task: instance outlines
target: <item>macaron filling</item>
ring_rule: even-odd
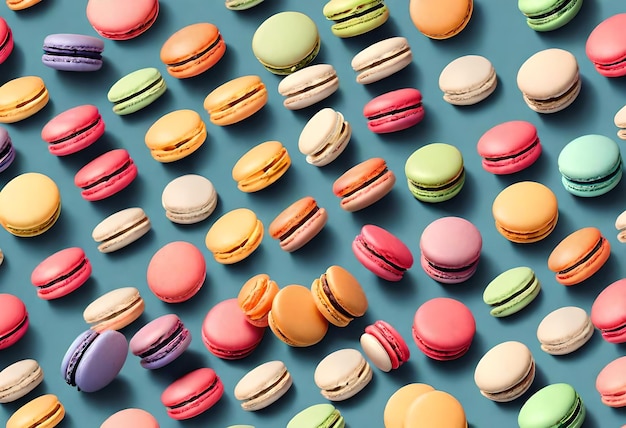
[[[376,251],[375,249],[369,246],[367,242],[361,234],[356,239],[358,244],[369,254],[378,260],[382,261],[385,265],[389,271],[399,274],[403,274],[407,269],[395,264]]]
[[[113,172],[91,183],[80,187],[84,190],[88,190],[93,188],[103,183],[107,182],[107,181],[129,169],[133,163],[132,159],[129,159],[119,168]]]
[[[435,358],[441,360],[451,360],[459,358],[463,355],[468,351],[469,347],[464,347],[458,350],[445,351],[432,348],[428,345],[419,337],[415,327],[412,328],[413,336],[416,341],[419,345],[419,347],[427,351],[427,355]]]
[[[342,307],[335,297],[328,283],[326,274],[322,274],[320,278],[321,288],[329,303],[331,304],[332,308],[348,319],[353,319],[354,315],[349,313],[346,309]]]
[[[537,137],[531,144],[524,148],[520,151],[513,153],[505,155],[494,157],[489,157],[489,156],[482,158],[487,162],[491,163],[495,163],[508,160],[517,158],[535,149],[540,143],[540,139]]]
[[[102,120],[100,114],[94,121],[82,128],[68,135],[54,140],[49,142],[49,144],[53,145],[62,143],[75,138],[85,133],[91,129],[95,128]]]
[[[102,317],[98,318],[94,320],[94,324],[99,324],[104,323],[111,320],[114,320],[118,317],[127,313],[132,314],[136,307],[142,306],[145,304],[141,296],[137,294],[134,300],[132,300],[116,311],[111,312]],[[91,327],[95,328],[96,326]]]
[[[463,184],[465,179],[465,170],[463,166],[458,174],[449,182],[438,185],[432,186],[428,186],[418,183],[414,180],[409,178],[409,182],[412,188],[416,189],[417,191],[430,192],[437,192],[444,191],[447,189],[452,189],[456,190],[456,188],[459,184]]]
[[[343,11],[328,16],[328,18],[336,23],[336,24],[341,23],[348,21],[352,19],[356,19],[364,16],[375,11],[386,7],[382,0],[375,0],[369,3],[359,5],[354,9]],[[353,12],[356,10],[356,13]]]
[[[49,46],[43,45],[44,54],[47,56],[66,56],[78,58],[86,58],[96,60],[102,60],[101,51],[97,50],[90,50],[83,47],[77,49],[69,47],[63,48],[58,48],[53,46]]]
[[[392,116],[401,113],[421,108],[423,103],[420,101],[413,104],[403,107],[391,110],[381,112],[381,113],[367,117],[367,119],[371,121],[383,118],[387,116]]]
[[[576,393],[576,398],[573,406],[570,413],[561,421],[559,423],[560,426],[569,427],[567,426],[573,425],[574,421],[581,417],[581,415],[584,411],[583,403],[581,397]]]
[[[613,178],[617,176],[622,174],[622,161],[621,156],[618,160],[615,165],[607,175],[600,177],[598,177],[587,180],[579,178],[573,178],[566,175],[562,174],[564,179],[571,183],[575,185],[577,184],[584,187],[592,185],[599,184],[609,181]]]
[[[602,235],[592,250],[574,264],[573,265],[558,271],[556,275],[564,275],[574,270],[583,265],[592,258],[596,254],[600,251],[604,244],[605,239]]]
[[[364,182],[359,186],[341,195],[344,198],[351,196],[372,184],[385,176],[389,171],[385,164],[385,167],[378,172],[375,176]]]
[[[523,295],[533,288],[533,286],[537,281],[535,274],[533,273],[529,279],[523,286],[513,293],[505,297],[495,301],[489,303],[489,306],[494,307],[498,307],[506,304],[510,302]]]
[[[28,323],[29,319],[27,314],[22,321],[14,328],[3,336],[0,336],[0,343],[5,340],[9,338],[20,331],[27,323]]]
[[[197,401],[203,401],[207,399],[211,394],[213,390],[217,389],[219,379],[216,375],[211,384],[199,393],[196,394],[191,397],[190,398],[179,403],[173,404],[166,407],[167,412],[172,411],[190,405],[198,405]]]
[[[360,72],[365,71],[376,68],[384,63],[391,62],[397,58],[402,57],[412,52],[409,46],[407,45],[393,54],[380,59],[361,67],[355,70]]]
[[[61,207],[60,202],[57,206],[55,211],[52,216],[43,223],[37,226],[30,228],[25,229],[17,228],[8,224],[4,227],[10,232],[18,236],[34,236],[44,232],[50,228],[56,221],[60,215]]]
[[[163,78],[160,74],[159,77],[151,82],[146,86],[139,90],[125,97],[118,100],[113,101],[113,104],[116,106],[127,102],[142,94],[143,94],[158,86],[164,85],[165,83]]]
[[[142,353],[138,354],[144,364],[160,360],[162,358],[167,355],[167,349],[176,349],[180,343],[181,343],[186,339],[188,335],[185,331],[184,325],[179,320],[173,332],[164,339],[153,345],[153,347]]]
[[[251,402],[268,394],[271,396],[272,394],[272,390],[287,380],[290,376],[289,372],[285,369],[277,379],[266,387],[255,394],[245,398],[242,404],[242,407],[246,403]]]
[[[536,107],[540,109],[548,109],[553,108],[555,104],[557,105],[565,102],[574,96],[580,90],[581,82],[580,78],[578,77],[571,87],[561,94],[556,95],[552,97],[544,99],[539,99],[528,96],[530,95],[525,95],[526,99],[532,104]]]
[[[76,382],[75,379],[78,366],[84,355],[86,351],[100,334],[94,331],[88,331],[83,340],[74,351],[72,356],[69,360],[68,365],[65,371],[65,379],[66,383],[72,386],[76,386]]]
[[[318,54],[321,46],[319,35],[312,50],[307,56],[297,63],[295,64],[283,67],[274,67],[264,62],[260,61],[265,68],[272,73],[282,75],[291,73],[303,68],[314,60]]]
[[[319,206],[316,204],[312,210],[308,212],[306,216],[302,217],[302,219],[296,224],[279,236],[278,239],[279,241],[283,241],[291,236],[295,232],[303,226],[312,218],[319,212]]]
[[[329,75],[324,79],[319,81],[315,81],[311,84],[293,92],[289,92],[287,95],[288,97],[292,97],[297,95],[306,93],[314,89],[319,87],[323,87],[337,78],[336,74],[333,73]]]
[[[326,155],[330,155],[334,153],[339,151],[343,151],[344,147],[344,144],[336,144],[337,142],[341,142],[345,137],[347,129],[347,123],[343,120],[340,120],[338,127],[332,135],[321,148],[316,151],[308,156],[312,159],[320,158]],[[344,117],[341,115],[341,119]]]
[[[38,99],[44,96],[47,92],[47,90],[45,86],[40,89],[40,91],[30,98],[17,103],[14,108],[14,109],[18,109],[28,105],[28,104],[33,103]]]
[[[566,8],[568,10],[574,7],[575,3],[580,0],[562,0],[554,4],[552,8],[542,11],[534,13],[527,13],[523,12],[528,19],[531,24],[536,25],[553,19],[557,16],[561,15],[566,12]]]
[[[197,60],[201,58],[207,54],[222,42],[222,37],[219,33],[215,41],[202,51],[192,56],[178,62],[171,63],[167,63],[167,67],[178,67]]]
[[[41,285],[37,285],[39,292],[44,293],[46,289],[52,287],[61,282],[63,282],[72,277],[78,273],[83,270],[87,263],[87,259],[83,258],[79,263],[79,264],[66,274],[62,275],[45,284]]]

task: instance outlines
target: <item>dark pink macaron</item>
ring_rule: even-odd
[[[89,146],[99,139],[104,134],[105,128],[105,124],[97,108],[92,105],[82,105],[70,109],[63,112],[51,119],[43,128],[41,132],[42,139],[49,144],[48,147],[50,153],[56,156],[63,156],[75,153]]]
[[[2,293],[0,296],[0,308],[3,308],[0,312],[0,350],[8,348],[18,342],[27,332],[29,325],[29,316],[24,302],[18,297],[12,294]]]
[[[379,277],[389,281],[397,281],[401,280],[405,272],[412,267],[414,261],[412,253],[406,245],[398,238],[390,232],[378,226],[369,224],[363,226],[359,235],[357,235],[352,244],[352,249],[358,261],[366,268]]]
[[[610,284],[600,292],[593,303],[591,310],[591,320],[594,326],[599,329],[604,340],[611,343],[626,343],[626,305],[623,304],[626,302],[626,279],[620,279]]]
[[[367,326],[360,339],[361,346],[368,357],[378,368],[386,372],[396,369],[410,359],[410,351],[407,344],[404,339],[393,326],[383,320],[378,320],[374,324]]]
[[[31,273],[31,283],[37,287],[37,294],[39,298],[46,300],[53,300],[67,295],[81,287],[90,277],[92,272],[92,266],[83,249],[76,247],[71,247],[59,251],[51,255],[42,261]]]
[[[409,128],[421,122],[424,116],[425,112],[422,102],[422,95],[419,90],[412,88],[405,88],[385,93],[376,97],[367,103],[364,107],[363,114],[368,121],[367,125],[370,130],[375,133],[391,133]]]
[[[84,199],[90,201],[96,201],[104,199],[113,195],[119,192],[128,186],[137,177],[137,168],[133,160],[127,150],[123,149],[115,149],[105,153],[94,159],[80,169],[76,174],[74,178],[74,182],[77,187],[81,188],[81,194]]]
[[[13,38],[12,31],[6,20],[0,17],[0,65],[9,57],[12,52],[14,48],[14,42]]]
[[[532,123],[525,121],[509,121],[498,124],[487,131],[482,135],[477,144],[477,152],[481,156],[483,169],[494,174],[502,175],[515,173],[521,171],[530,166],[538,159],[542,151],[540,140],[537,134],[537,129]]]
[[[626,75],[626,33],[623,28],[626,28],[626,13],[620,13],[612,16],[599,23],[589,35],[587,39],[585,48],[587,57],[594,65],[597,72],[606,77],[620,77]]]
[[[169,385],[161,394],[161,402],[166,408],[168,416],[176,420],[184,420],[192,418],[201,414],[217,403],[223,395],[224,389],[223,383],[213,369],[209,368],[200,368],[190,372],[179,378]]]

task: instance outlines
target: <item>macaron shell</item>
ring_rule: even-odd
[[[521,428],[530,428],[544,426],[559,425],[568,418],[575,407],[578,400],[581,400],[576,391],[571,385],[564,383],[556,383],[545,386],[533,394],[523,405],[520,410],[518,417],[518,423]],[[581,416],[572,422],[571,427],[578,428],[582,425],[582,420],[585,416],[585,408],[581,401],[581,407],[579,411]]]
[[[264,233],[263,225],[254,212],[246,208],[239,208],[226,213],[216,220],[207,233],[205,239],[205,243],[207,247],[213,254],[216,261],[225,264],[232,264],[240,261],[246,258],[256,250],[261,243]],[[241,243],[245,243],[244,247]]]
[[[105,123],[96,107],[92,105],[81,105],[65,111],[56,116],[52,119],[42,128],[41,135],[43,140],[49,143],[48,148],[51,154],[58,156],[63,156],[75,153],[89,146],[98,140],[105,133]]]
[[[408,66],[413,61],[413,55],[407,39],[403,37],[393,37],[374,43],[356,54],[351,61],[351,65],[354,70],[358,72],[356,79],[357,83],[364,84],[369,84],[379,81],[396,73]]]
[[[3,293],[0,296],[0,305],[3,309],[0,319],[0,350],[5,349],[15,344],[24,336],[28,329],[29,325],[29,319],[27,309],[23,301],[18,297],[11,294]]]
[[[556,273],[556,277],[557,281],[564,285],[573,285],[581,282],[587,279],[597,272],[609,258],[611,249],[609,241],[604,238],[599,229],[592,227],[586,227],[578,230],[572,233],[562,240],[553,250],[550,254],[548,260],[548,265],[549,269]]]
[[[197,112],[193,110],[184,109],[171,112],[163,116],[155,122],[147,131],[144,138],[146,145],[150,150],[152,157],[157,161],[166,163],[176,161],[188,156],[198,150],[205,142],[207,135],[206,126]]]
[[[92,272],[92,265],[82,249],[78,247],[71,247],[59,251],[49,256],[37,265],[31,274],[31,283],[37,287],[42,287],[37,290],[38,296],[43,299],[48,300],[59,298],[65,296],[81,287],[90,277]]]
[[[594,301],[591,308],[591,319],[594,326],[600,330],[604,339],[611,343],[621,343],[626,342],[626,331],[623,327],[626,323],[626,312],[621,304],[626,298],[626,279],[620,279],[606,286],[598,295]]]
[[[623,211],[617,218],[615,222],[615,227],[618,231],[617,238],[620,243],[622,243],[626,242],[626,211]]]
[[[533,164],[540,156],[542,149],[536,127],[530,122],[517,120],[504,122],[492,127],[481,136],[477,144],[477,152],[483,158],[482,163],[483,169],[494,174],[510,174],[521,171]]]
[[[136,355],[142,354],[152,349],[160,344],[179,328],[183,324],[176,314],[166,314],[154,319],[146,324],[133,335],[129,343],[129,347],[131,352]]]
[[[278,92],[286,98],[283,103],[286,108],[292,110],[298,110],[312,105],[317,103],[333,94],[339,87],[339,79],[333,66],[329,64],[315,64],[303,68],[283,78],[278,86]]]
[[[321,280],[313,283],[312,290],[317,305],[323,315],[332,323],[336,325],[344,324],[337,321],[337,318],[332,316],[333,312],[330,308],[334,308],[334,302],[346,312],[350,314],[352,318],[363,316],[367,310],[368,306],[368,302],[367,297],[359,281],[347,270],[341,266],[333,265],[326,270],[325,274],[325,280],[332,298],[329,298]],[[327,305],[323,305],[322,302],[327,302]]]
[[[108,417],[100,426],[100,428],[135,428],[139,427],[144,428],[159,428],[159,424],[156,418],[147,411],[137,408],[126,408],[115,413]]]
[[[140,0],[132,3],[132,5],[123,0],[89,0],[86,9],[86,13],[88,21],[101,36],[113,40],[127,40],[138,36],[148,30],[156,20],[159,12],[159,3],[155,0]]]
[[[128,353],[128,342],[123,334],[115,330],[104,330],[94,341],[84,353],[76,370],[75,379],[76,385],[81,391],[88,392],[94,392],[102,389],[110,384],[122,369]]]
[[[626,75],[626,64],[623,62],[626,58],[626,37],[622,30],[626,24],[626,13],[619,13],[606,18],[595,27],[588,36],[585,47],[586,55],[594,64],[598,72],[602,75],[608,77],[618,77]]]
[[[378,276],[389,281],[397,281],[401,280],[406,270],[410,269],[414,262],[412,253],[408,247],[398,238],[390,232],[376,225],[364,225],[352,244],[352,249],[357,259],[365,267]]]
[[[403,428],[406,415],[408,409],[415,400],[420,396],[424,394],[435,390],[432,386],[422,383],[410,383],[401,387],[390,396],[385,406],[383,416],[385,428]]]
[[[389,19],[389,11],[382,0],[375,1],[349,0],[331,0],[323,7],[323,13],[328,19],[336,22],[330,27],[334,35],[341,38],[345,38],[357,36],[373,30],[384,24]]]
[[[334,425],[338,428],[342,428],[345,426],[345,422],[339,411],[331,403],[323,403],[310,406],[299,412],[290,419],[286,427],[287,428],[315,428]]]
[[[453,396],[446,392],[437,390],[424,393],[418,396],[409,407],[406,413],[404,423],[404,428],[433,427],[460,428],[466,428],[467,424],[466,415],[463,407],[459,401]]]
[[[138,207],[132,207],[124,209],[112,214],[104,219],[96,225],[92,232],[92,237],[98,244],[98,250],[103,253],[110,253],[116,251],[125,247],[136,241],[146,234],[151,230],[151,224],[150,220],[142,209]]]
[[[7,60],[13,50],[14,46],[14,41],[12,31],[5,19],[0,17],[0,45],[3,48],[0,48],[0,64]]]
[[[220,400],[224,392],[224,386],[221,380],[214,370],[209,368],[199,368],[184,375],[173,382],[161,393],[161,402],[166,408],[168,416],[176,420],[185,420],[197,416],[210,408]]]
[[[352,132],[352,128],[341,113],[327,107],[320,110],[307,121],[299,136],[298,143],[298,148],[301,153],[305,155],[307,163],[320,167],[328,165],[343,153],[349,142]]]
[[[210,23],[204,22],[189,25],[182,28],[171,35],[163,44],[160,51],[160,59],[166,66],[169,74],[177,78],[187,78],[196,76],[206,71],[218,63],[225,53],[226,45],[219,31],[218,27]]]
[[[188,348],[192,341],[192,337],[189,331],[178,317],[173,314],[167,314],[153,320],[144,326],[133,335],[129,343],[130,351],[141,358],[140,365],[147,369],[157,369],[163,367],[177,359]]]
[[[238,184],[238,188],[245,192],[253,192],[261,190],[269,186],[275,182],[286,173],[291,164],[291,160],[286,148],[278,141],[266,141],[254,147],[242,155],[232,169],[232,177]]]
[[[239,291],[237,299],[240,307],[244,314],[252,324],[261,327],[267,327],[267,316],[271,308],[273,300],[279,290],[279,288],[275,281],[271,280],[267,274],[259,274],[254,276],[245,282]]]
[[[454,60],[447,65],[442,71],[439,77],[439,87],[444,93],[443,97],[444,101],[454,105],[472,105],[484,100],[495,91],[497,84],[497,79],[495,70],[492,64],[487,58],[477,55],[465,55]]]
[[[5,128],[0,127],[0,172],[7,170],[12,164],[16,157],[16,151],[14,147],[10,136],[8,132]]]
[[[275,239],[279,239],[281,249],[288,252],[292,252],[301,248],[313,239],[324,227],[327,221],[328,217],[327,211],[323,208],[319,207],[316,202],[312,197],[305,197],[295,202],[280,213],[272,222],[269,226],[269,234]]]
[[[159,70],[153,67],[149,67],[133,71],[119,79],[109,90],[107,94],[108,100],[113,104],[112,111],[118,115],[126,115],[134,113],[150,105],[165,93],[167,89],[167,85]]]
[[[461,32],[469,22],[473,11],[473,0],[447,0],[443,1],[435,0],[411,0],[409,3],[409,12],[412,22],[419,31],[426,36],[433,39],[446,39],[454,36]]]
[[[617,132],[617,137],[623,140],[626,140],[626,104],[615,114],[614,119],[614,124],[619,128]]]
[[[563,355],[571,353],[583,346],[592,336],[594,332],[594,327],[589,316],[585,310],[581,308],[572,306],[567,306],[556,309],[545,316],[538,325],[536,335],[541,345],[541,349],[546,352],[553,355]]]
[[[490,314],[495,317],[503,317],[511,315],[518,312],[531,303],[537,296],[541,289],[540,284],[531,268],[524,266],[509,269],[501,273],[488,284],[483,293],[483,301],[487,304],[491,306]]]
[[[18,428],[36,426],[44,428],[52,428],[58,425],[64,419],[65,413],[65,408],[59,400],[57,396],[52,394],[46,394],[37,397],[29,401],[14,412],[6,423],[6,428]]]
[[[381,158],[371,158],[352,167],[333,182],[333,193],[342,199],[340,203],[341,208],[347,211],[352,212],[363,209],[373,204],[381,199],[390,192],[395,184],[396,180],[395,174],[387,168],[385,160]],[[362,186],[367,183],[365,187]]]
[[[60,71],[83,72],[91,72],[100,70],[103,64],[102,56],[101,55],[104,49],[104,42],[100,38],[79,34],[61,33],[46,35],[43,44],[43,54],[41,58],[42,63],[49,67]]]
[[[23,359],[10,364],[0,371],[0,403],[8,403],[13,402],[23,397],[35,389],[44,379],[44,372],[36,360],[32,359]]]
[[[44,108],[47,104],[49,100],[49,94],[46,86],[42,78],[35,76],[23,76],[8,81],[0,87],[0,123],[14,123],[25,119],[32,116]]]
[[[267,407],[280,399],[289,390],[292,385],[292,378],[283,362],[275,360],[264,363],[254,368],[244,375],[236,384],[234,390],[234,395],[236,399],[242,401],[241,405],[244,410],[251,411],[259,410]]]
[[[89,201],[96,201],[104,199],[113,195],[124,189],[133,182],[137,175],[137,167],[130,155],[125,149],[114,149],[99,156],[91,161],[80,169],[76,174],[74,178],[74,184],[82,189],[81,194],[83,198]],[[106,177],[109,177],[104,181],[99,181]]]
[[[314,380],[316,384],[321,390],[322,396],[332,401],[341,401],[346,400],[356,395],[364,389],[372,379],[372,372],[370,366],[358,350],[350,348],[345,348],[333,352],[329,354],[320,361],[316,367],[314,374]]]
[[[385,93],[378,96],[369,101],[363,108],[363,114],[368,120],[368,129],[375,133],[387,133],[400,131],[411,127],[421,122],[425,115],[425,111],[422,102],[422,95],[420,91],[414,88],[402,88]]]

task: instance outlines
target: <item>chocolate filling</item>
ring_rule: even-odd
[[[87,58],[97,60],[101,60],[102,56],[100,52],[74,49],[58,50],[47,50],[44,46],[44,54],[50,56],[68,56],[78,58]]]
[[[106,238],[105,241],[110,241],[133,230],[137,228],[143,224],[149,222],[149,221],[148,217],[143,217],[141,220],[136,223],[135,223],[124,229]]]
[[[176,67],[181,66],[199,59],[205,55],[217,46],[222,40],[221,33],[215,41],[202,51],[184,60],[178,62],[172,63],[167,64],[168,67]]]
[[[65,137],[55,140],[50,143],[52,145],[61,143],[67,141],[76,137],[83,133],[84,133],[93,128],[97,126],[101,121],[101,117],[99,116],[96,120],[85,127],[76,131],[73,133]]]
[[[299,94],[305,93],[309,91],[314,88],[323,86],[332,81],[337,79],[337,78],[336,74],[331,74],[325,79],[321,81],[314,84],[312,84],[301,89],[297,91],[289,93],[287,96],[292,97]]]
[[[533,143],[521,151],[513,154],[497,157],[486,157],[484,158],[485,160],[495,162],[510,159],[512,159],[522,155],[530,151],[536,147],[539,143],[540,142],[539,138],[536,138]]]
[[[39,98],[44,94],[48,91],[47,90],[44,86],[35,96],[30,99],[24,101],[16,105],[16,109],[19,108],[20,108],[32,102],[33,102]]]
[[[560,3],[554,8],[546,12],[534,15],[526,15],[529,19],[536,20],[546,18],[552,15],[553,15],[557,14],[568,7],[572,2],[573,4],[573,0],[565,0]]]
[[[72,386],[76,386],[75,377],[78,366],[85,353],[88,348],[95,340],[99,335],[96,331],[91,331],[89,335],[83,341],[74,352],[66,369],[65,378],[66,383]]]
[[[99,179],[92,183],[84,187],[82,187],[83,190],[87,190],[107,181],[113,177],[121,173],[125,170],[129,168],[133,163],[132,160],[129,160],[119,168],[112,173]]]
[[[613,177],[617,175],[622,172],[622,162],[621,157],[616,166],[608,175],[591,180],[578,180],[565,176],[567,180],[573,183],[585,185],[591,185],[595,184],[602,183],[609,180]]]
[[[48,288],[71,277],[81,270],[82,270],[85,265],[86,265],[87,261],[84,257],[79,264],[73,269],[68,273],[57,278],[52,281],[41,286],[38,286],[39,289],[43,289]]]
[[[531,285],[535,282],[536,278],[534,274],[533,275],[530,279],[524,286],[514,293],[505,298],[494,303],[489,306],[493,306],[492,307],[501,305],[513,300],[517,297],[521,295],[525,292],[530,289]]]
[[[377,252],[371,247],[362,239],[360,239],[359,242],[368,252],[378,259],[382,261],[386,264],[390,266],[395,270],[397,271],[404,272],[407,270],[397,265],[385,258]]]
[[[577,268],[592,258],[601,248],[605,240],[604,236],[600,238],[592,250],[580,260],[573,265],[565,269],[557,272],[560,275],[565,274]]]
[[[428,260],[428,264],[435,269],[442,272],[451,272],[449,273],[457,272],[461,272],[471,268],[477,264],[477,261],[475,261],[465,266],[464,266],[457,268],[444,267],[438,266],[432,262]]]
[[[347,126],[345,121],[343,121],[341,125],[341,127],[339,131],[336,135],[334,140],[331,140],[331,142],[335,142],[340,139],[342,138],[346,131]],[[316,152],[311,155],[312,158],[318,157],[323,154],[326,150],[332,147],[332,144],[329,142]],[[343,143],[335,148],[333,152],[337,150],[343,146]]]
[[[563,427],[567,427],[573,424],[575,420],[579,417],[580,413],[581,413],[583,404],[581,399],[580,396],[576,395],[576,400],[571,412],[565,421],[559,422],[559,426]]]
[[[319,208],[316,204],[313,210],[312,210],[305,216],[295,225],[288,230],[286,232],[279,236],[279,241],[282,241],[291,235],[299,228],[305,224],[308,221],[319,211]]]
[[[335,23],[340,23],[344,22],[364,16],[378,9],[385,7],[384,3],[382,1],[373,7],[367,8],[360,11],[358,9],[366,7],[366,5],[361,6],[357,9],[357,13],[348,15],[342,18],[337,19],[331,18]]]
[[[461,171],[452,181],[443,184],[439,186],[423,186],[419,184],[412,180],[410,180],[411,186],[417,189],[421,190],[430,191],[428,192],[443,190],[454,187],[461,181],[465,179],[465,172],[463,167]]]
[[[376,175],[363,183],[358,187],[347,193],[343,195],[344,198],[352,195],[376,181],[386,174],[388,171],[387,167],[383,169]]]
[[[367,117],[368,120],[374,120],[378,119],[395,114],[401,113],[407,111],[419,108],[422,106],[422,102],[418,102],[418,103],[397,109],[372,116]]]
[[[407,358],[401,347],[398,343],[396,339],[391,333],[391,332],[384,327],[380,325],[376,325],[376,327],[381,333],[387,342],[392,348],[394,352],[398,358],[399,363],[401,364],[406,361]]]
[[[10,139],[10,137],[7,141],[6,139],[5,145],[1,151],[0,152],[0,159],[2,159],[7,156],[11,152],[12,148],[12,143]]]
[[[264,85],[259,85],[255,87],[250,91],[246,93],[241,97],[234,100],[226,104],[221,108],[220,107],[219,111],[224,111],[242,102],[260,92],[266,90]]]
[[[6,38],[4,40],[0,45],[0,51],[6,47],[8,45],[12,38],[12,33],[10,30],[7,34]]]
[[[118,105],[124,103],[138,96],[163,83],[164,81],[161,75],[159,78],[155,80],[145,87],[138,91],[128,96],[123,98],[113,102],[115,103],[113,104]]]
[[[246,401],[251,401],[263,396],[269,392],[278,385],[289,376],[289,375],[288,371],[284,371],[278,379],[274,382],[255,394],[251,396],[246,398]]]
[[[163,340],[162,340],[152,348],[145,352],[138,355],[142,359],[150,356],[156,353],[174,341],[177,336],[182,334],[183,330],[183,324],[179,322],[175,330],[168,336]]]
[[[323,274],[320,279],[320,281],[324,294],[333,307],[335,309],[342,315],[348,318],[352,319],[353,315],[346,311],[339,303],[335,298],[329,286],[327,279],[327,275]]]
[[[410,48],[406,48],[399,51],[394,54],[384,58],[376,61],[368,65],[357,71],[361,71],[373,68],[381,64],[383,64],[398,57],[407,53],[410,52]]]
[[[8,338],[14,334],[22,328],[28,321],[28,315],[26,315],[22,321],[12,330],[3,336],[0,337],[0,341],[2,341]]]
[[[192,403],[200,398],[205,395],[210,394],[213,389],[215,389],[216,385],[218,384],[218,380],[217,375],[212,383],[204,390],[198,394],[197,394],[186,400],[174,405],[168,406],[168,409],[175,409],[180,408]]]

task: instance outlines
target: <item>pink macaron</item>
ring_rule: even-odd
[[[80,169],[76,174],[74,178],[74,182],[77,187],[81,188],[81,194],[84,199],[90,201],[98,201],[114,195],[130,185],[137,175],[137,168],[133,160],[127,150],[123,149],[115,149],[105,153],[94,159]]]
[[[624,31],[626,24],[626,13],[620,13],[608,17],[597,25],[588,36],[585,47],[586,55],[593,64],[597,72],[606,77],[620,77],[626,75],[626,34]]]
[[[14,46],[14,42],[11,28],[10,27],[4,18],[0,17],[0,65],[9,57],[13,50]]]
[[[223,301],[217,304],[210,309],[203,320],[202,329],[202,338],[205,345],[212,354],[220,358],[230,360],[240,359],[246,357],[252,353],[260,343],[264,335],[265,328],[252,325],[247,319],[240,307],[237,298],[232,298]]]
[[[626,407],[626,356],[621,356],[608,363],[597,375],[595,385],[603,404],[615,408]]]
[[[126,0],[88,0],[86,10],[87,19],[97,33],[105,38],[113,40],[126,40],[134,38],[146,32],[154,23],[158,17],[159,9],[159,0],[133,0],[131,3]]]
[[[137,408],[127,408],[116,412],[107,418],[100,426],[100,428],[159,428],[159,424],[156,418],[152,414],[145,410]]]
[[[0,296],[0,307],[2,310],[0,313],[0,350],[5,349],[15,344],[24,336],[28,329],[29,325],[29,316],[24,302],[19,298],[11,294],[3,293]]]
[[[41,132],[42,139],[49,144],[48,147],[50,153],[56,156],[63,156],[75,153],[89,146],[99,139],[104,134],[105,128],[105,124],[97,108],[92,105],[81,105],[65,111],[56,116],[47,123],[43,128]]]
[[[212,368],[199,368],[184,375],[173,382],[163,391],[160,398],[162,403],[165,407],[169,417],[176,420],[184,420],[192,418],[201,414],[209,409],[219,401],[224,392],[224,386],[221,380]]]
[[[31,273],[31,283],[37,287],[37,293],[38,297],[44,300],[53,300],[67,295],[78,289],[90,278],[92,271],[92,266],[83,249],[76,247],[71,247],[59,251],[51,255],[42,261]]]
[[[482,135],[477,144],[477,152],[481,156],[483,169],[491,173],[500,175],[516,173],[529,167],[538,159],[542,151],[540,140],[537,134],[537,129],[531,122],[516,120],[501,123],[491,128]]]
[[[368,121],[367,125],[369,130],[375,133],[389,133],[403,130],[411,127],[421,122],[425,114],[425,112],[422,102],[422,95],[419,90],[412,88],[405,88],[385,93],[376,97],[368,102],[363,109],[363,114]]]
[[[380,369],[386,372],[397,369],[410,358],[410,351],[407,344],[404,339],[393,326],[383,320],[379,320],[372,324],[367,326],[360,339],[360,344],[368,358]]]
[[[602,290],[597,296],[592,305],[591,312],[591,320],[594,326],[599,329],[604,340],[611,343],[626,343],[626,305],[623,304],[626,300],[626,279],[621,279],[612,283]]]
[[[143,368],[150,369],[157,369],[163,367],[177,359],[190,345],[192,337],[189,331],[177,315],[173,314],[167,314],[150,321],[134,334],[129,343],[130,351],[136,356],[140,357],[140,363]]]
[[[358,234],[352,243],[352,249],[358,261],[367,269],[379,277],[389,281],[398,281],[402,279],[405,272],[412,267],[414,261],[412,253],[406,245],[398,238],[390,232],[376,225],[368,224],[363,226],[359,235]]]

